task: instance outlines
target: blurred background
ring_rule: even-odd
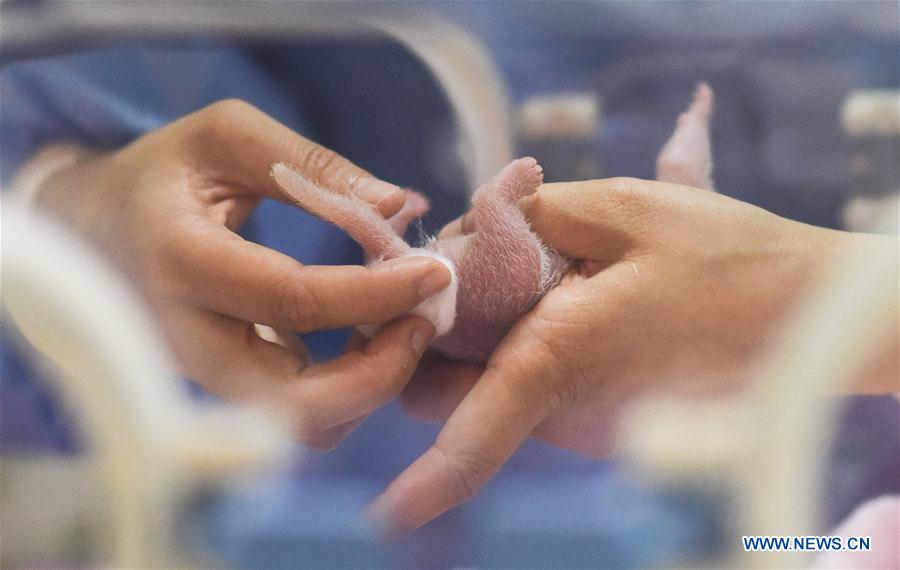
[[[896,2],[340,2],[58,2],[5,0],[0,5],[0,173],[5,186],[21,163],[44,143],[62,139],[110,149],[221,98],[243,98],[302,134],[340,153],[381,178],[425,192],[434,206],[419,231],[432,232],[463,212],[473,188],[512,156],[535,155],[550,181],[620,176],[653,178],[655,158],[700,79],[716,91],[712,136],[716,190],[793,219],[834,228],[869,230],[878,216],[898,208],[900,145],[897,115],[875,113],[886,97],[896,108],[900,77],[900,9]],[[653,485],[634,477],[615,460],[594,461],[536,442],[527,443],[483,494],[396,545],[380,545],[358,519],[359,510],[434,440],[438,427],[409,420],[397,405],[388,405],[333,452],[318,454],[289,446],[265,469],[206,468],[204,477],[185,475],[167,476],[164,524],[148,536],[166,535],[166,556],[181,563],[244,568],[404,567],[636,567],[702,564],[727,559],[731,491],[724,483]],[[111,512],[105,479],[85,464],[93,446],[79,398],[66,397],[66,380],[33,348],[4,310],[0,386],[2,567],[86,567],[109,562]],[[823,528],[830,528],[865,499],[900,490],[899,420],[895,398],[841,399],[826,470],[818,474],[825,502]],[[362,259],[355,244],[335,228],[283,205],[266,201],[242,231],[248,237],[307,263],[333,264]],[[347,330],[306,337],[316,357],[327,358],[340,352]],[[190,405],[220,406],[186,379],[173,379]],[[4,253],[4,289],[10,270]],[[300,226],[311,238],[295,239]]]

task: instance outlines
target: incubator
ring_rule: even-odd
[[[870,259],[848,259],[804,302],[755,368],[753,388],[736,398],[710,403],[647,399],[631,409],[617,436],[621,453],[609,460],[591,460],[531,440],[480,495],[398,543],[382,544],[358,516],[368,502],[434,439],[438,427],[409,420],[396,404],[383,408],[334,452],[316,455],[285,439],[270,412],[232,408],[172,374],[169,356],[137,294],[81,239],[4,196],[2,248],[2,462],[0,466],[0,564],[4,567],[183,567],[280,568],[466,567],[485,568],[806,567],[817,563],[812,552],[744,552],[744,535],[824,535],[864,500],[900,491],[900,415],[895,397],[826,398],[851,377],[895,315],[886,310],[898,295],[896,265]],[[717,93],[711,133],[717,191],[812,225],[897,234],[900,181],[900,42],[896,3],[702,2],[583,3],[57,2],[7,0],[0,4],[3,69],[31,60],[149,45],[164,51],[222,44],[242,50],[293,93],[318,141],[383,177],[428,193],[433,209],[419,231],[431,233],[461,213],[468,193],[516,156],[533,155],[544,165],[545,181],[622,176],[652,178],[655,156],[698,81],[708,81]],[[308,264],[356,251],[351,242],[324,240],[285,250]],[[307,334],[307,343],[319,358],[335,354],[346,333]],[[15,132],[3,132],[0,144],[4,167],[12,163]],[[320,223],[304,215],[270,208],[283,224]],[[263,239],[282,239],[259,227]]]

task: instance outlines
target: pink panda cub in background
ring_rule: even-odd
[[[401,237],[410,222],[425,214],[429,207],[427,200],[418,193],[407,191],[407,201],[399,213],[386,221],[368,204],[355,196],[335,194],[317,186],[285,164],[274,164],[271,171],[272,177],[287,198],[309,212],[340,227],[364,248],[370,264],[405,256],[429,256],[440,260],[451,270],[452,282],[447,289],[419,305],[413,312],[430,319],[438,331],[431,348],[451,358],[484,363],[515,322],[557,284],[569,265],[568,260],[541,242],[517,206],[520,199],[536,192],[543,181],[542,170],[534,158],[522,158],[512,162],[474,193],[471,205],[476,231],[444,239],[430,238],[420,247],[411,247]],[[690,107],[679,119],[674,133],[659,155],[656,177],[660,180],[712,189],[709,119],[712,107],[712,91],[706,84],[700,84]]]
[[[712,172],[712,160],[710,134],[710,121],[713,105],[713,91],[707,84],[700,82],[697,87],[691,104],[687,110],[679,116],[675,131],[659,153],[656,165],[656,177],[659,181],[676,183],[703,189],[713,189]]]

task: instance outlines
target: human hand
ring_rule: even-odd
[[[398,259],[370,268],[355,266],[304,266],[290,257],[244,240],[234,232],[263,198],[282,198],[269,174],[270,164],[286,162],[315,182],[335,192],[355,192],[386,217],[396,213],[404,204],[404,193],[395,186],[382,182],[330,151],[308,141],[251,106],[239,101],[221,101],[146,135],[116,152],[89,154],[51,176],[36,192],[37,205],[57,215],[89,238],[131,278],[155,314],[183,372],[213,392],[237,400],[281,404],[293,421],[297,437],[315,447],[332,447],[367,415],[400,392],[434,333],[432,325],[422,318],[405,317],[384,326],[373,339],[333,361],[311,366],[307,352],[293,333],[395,320],[449,283],[450,275],[442,263],[423,258]]]
[[[593,456],[609,453],[614,426],[624,406],[639,396],[661,393],[704,396],[728,393],[741,387],[749,363],[758,355],[772,329],[835,251],[852,238],[847,234],[792,222],[750,205],[711,192],[671,184],[630,179],[548,184],[521,204],[534,229],[549,244],[575,261],[571,271],[507,335],[484,368],[475,365],[428,357],[403,393],[404,404],[415,417],[447,422],[432,448],[401,474],[371,506],[371,513],[388,535],[410,531],[456,505],[473,497],[529,435]],[[472,229],[466,217],[443,232],[447,236]]]

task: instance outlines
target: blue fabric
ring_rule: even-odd
[[[73,140],[94,147],[118,147],[144,133],[218,100],[233,97],[246,100],[293,128],[302,130],[303,125],[295,108],[251,59],[241,51],[233,48],[203,45],[187,47],[118,47],[114,49],[17,62],[5,66],[0,73],[0,128],[3,134],[2,175],[5,183],[14,172],[16,167],[40,146],[50,141]]]

